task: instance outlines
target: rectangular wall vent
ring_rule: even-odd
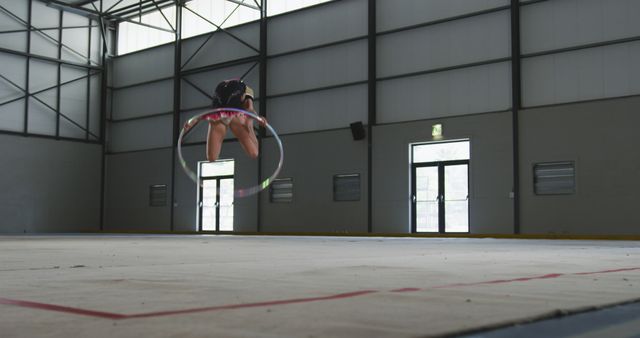
[[[293,198],[293,182],[292,178],[280,178],[275,180],[271,185],[270,190],[270,202],[275,203],[291,203]]]
[[[152,207],[161,207],[167,205],[167,185],[151,185],[149,189],[149,205]]]
[[[536,195],[550,195],[575,194],[575,165],[573,161],[566,161],[564,162],[558,162],[538,163],[534,165],[534,191]]]
[[[360,187],[360,174],[341,174],[333,176],[333,181],[334,201],[359,201],[361,196]]]

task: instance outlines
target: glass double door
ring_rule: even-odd
[[[468,160],[437,162],[425,163],[416,163],[412,165],[412,232],[420,232],[450,233],[455,232],[469,232],[468,168],[470,164]]]
[[[200,207],[199,228],[200,231],[233,231],[233,215],[234,209],[233,205],[234,197],[234,180],[232,175],[228,176],[220,176],[207,178],[203,178],[203,182],[199,195],[201,199],[199,203]]]

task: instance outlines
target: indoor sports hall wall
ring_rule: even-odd
[[[361,34],[366,34],[366,1],[347,1],[270,18],[269,53],[268,110],[283,112],[269,116],[269,120],[281,134],[296,134],[309,131],[334,130],[352,144],[349,128],[350,122],[366,120],[366,55],[366,41]],[[173,45],[166,45],[115,58],[113,63],[112,100],[108,163],[126,163],[131,169],[127,177],[107,171],[108,192],[106,228],[170,230],[170,221],[156,222],[158,214],[164,215],[170,207],[149,207],[146,197],[135,199],[152,184],[171,184],[171,166],[157,167],[155,163],[171,160],[172,97]],[[216,33],[194,57],[190,55],[209,37],[205,35],[184,40],[182,53],[183,67],[181,94],[181,124],[210,104],[210,100],[201,90],[210,95],[214,86],[222,79],[236,77],[247,72],[246,81],[259,93],[259,67],[243,60],[255,54],[254,50],[222,33]],[[269,202],[262,205],[264,224],[261,230],[281,230],[305,217],[316,231],[366,231],[366,199],[364,195],[357,208],[330,203],[322,213],[311,202],[318,196],[301,191],[290,220],[269,221]],[[299,136],[297,144],[304,144],[304,137],[313,137],[313,143],[324,142],[328,146],[320,148],[328,151],[324,171],[319,157],[310,161],[301,156],[309,164],[315,163],[304,178],[295,181],[314,186],[314,177],[324,176],[324,194],[332,200],[332,175],[343,171],[339,169],[357,167],[366,179],[366,144],[356,143],[356,149],[342,155],[334,151],[342,145],[311,134]],[[173,230],[195,230],[196,186],[176,167]],[[240,231],[257,231],[258,197],[235,201],[235,228]],[[248,160],[233,139],[225,143],[221,158],[236,158],[236,178],[240,183],[242,176],[257,178],[257,161]],[[193,132],[184,151],[191,165],[204,158],[205,126]],[[251,23],[229,29],[254,47],[258,45],[258,24]],[[134,183],[135,177],[154,170],[155,183],[146,181]],[[290,167],[301,174],[294,156],[287,154],[284,172]],[[148,107],[140,108],[140,97],[155,97],[159,99]],[[137,211],[129,215],[110,207],[110,205],[125,205]],[[356,41],[332,45],[335,41],[357,37]],[[331,29],[322,30],[328,20],[334,20]],[[292,30],[288,19],[302,28]],[[349,221],[334,225],[336,217]],[[316,210],[314,219],[310,217],[309,210]],[[265,156],[264,163],[268,167],[269,157]],[[307,230],[289,227],[289,231]],[[339,156],[345,163],[335,163]],[[335,107],[326,106],[332,100]],[[297,109],[286,109],[293,104]],[[151,67],[148,60],[155,60]],[[271,150],[265,147],[265,155]]]
[[[521,30],[523,109],[520,114],[521,149],[521,185],[522,231],[528,233],[639,234],[640,216],[634,210],[633,196],[640,186],[640,157],[634,145],[637,141],[636,128],[640,103],[636,97],[640,92],[640,25],[634,13],[640,12],[640,3],[636,1],[595,1],[558,0],[535,3],[523,7],[521,14]],[[533,191],[533,163],[568,160],[574,162],[576,170],[576,194],[560,196],[536,196]]]
[[[0,186],[0,232],[59,232],[98,231],[100,226],[102,159],[100,102],[101,38],[95,22],[85,17],[51,8],[39,1],[15,0],[0,0],[0,64]],[[51,28],[46,30],[35,30],[38,28]]]
[[[471,233],[514,233],[513,181],[512,66],[510,1],[422,0],[376,0],[376,121],[368,121],[368,0],[342,0],[268,18],[267,118],[281,136],[287,152],[282,176],[294,179],[294,203],[272,204],[266,194],[237,202],[235,216],[238,231],[299,231],[409,233],[409,143],[431,141],[431,125],[442,122],[445,139],[471,139],[470,190]],[[521,2],[520,25],[521,105],[518,109],[520,209],[521,233],[616,234],[637,234],[640,216],[632,212],[633,195],[640,184],[640,159],[636,154],[632,126],[637,125],[640,89],[640,24],[633,14],[640,12],[640,3],[632,0],[550,0]],[[194,230],[197,189],[177,167],[172,168],[174,46],[170,44],[114,58],[113,62],[112,99],[107,178],[106,229],[171,230]],[[182,41],[181,123],[210,104],[207,94],[219,80],[247,73],[247,82],[259,92],[259,66],[252,67],[259,35],[258,23],[249,23],[229,30],[249,42],[245,44],[217,32],[192,59],[190,54],[208,38],[207,34]],[[552,161],[574,161],[576,168],[576,190],[573,195],[539,196],[533,193],[533,164]],[[333,202],[332,197],[332,176],[344,173],[360,173],[363,193],[359,202]],[[175,170],[173,222],[170,218],[172,206],[148,207],[148,184],[170,184]],[[224,143],[222,158],[237,158],[237,178],[257,176],[257,161],[248,161],[234,139]],[[191,163],[204,158],[204,127],[193,136],[186,152]],[[374,124],[367,140],[353,141],[348,124],[358,121]],[[263,152],[263,173],[275,155],[268,137]],[[372,194],[372,225],[368,230],[368,193]],[[368,158],[368,141],[372,146],[371,167]],[[371,174],[371,193],[366,182]]]
[[[36,137],[28,137],[9,135],[0,135],[0,152],[3,158],[0,163],[0,232],[21,233],[98,231],[100,222],[101,184],[101,166],[102,146],[70,141],[59,141]]]

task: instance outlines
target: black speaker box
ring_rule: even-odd
[[[354,140],[361,140],[365,138],[366,133],[362,122],[355,122],[350,124],[350,126],[352,134]]]

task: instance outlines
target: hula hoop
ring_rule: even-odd
[[[184,125],[181,131],[178,139],[177,150],[180,164],[187,175],[196,183],[201,186],[202,182],[198,179],[197,175],[187,164],[182,155],[182,143],[184,139],[195,126],[200,122],[204,120],[219,121],[220,119],[232,117],[242,114],[247,116],[257,121],[261,121],[261,118],[255,114],[241,109],[231,108],[219,108],[206,111],[189,119]],[[279,151],[279,161],[276,169],[270,176],[257,185],[243,188],[235,189],[234,193],[234,197],[246,197],[257,193],[268,187],[277,177],[281,171],[284,159],[284,155],[282,143],[279,137],[273,128],[266,122],[265,127],[273,136],[276,141]]]

